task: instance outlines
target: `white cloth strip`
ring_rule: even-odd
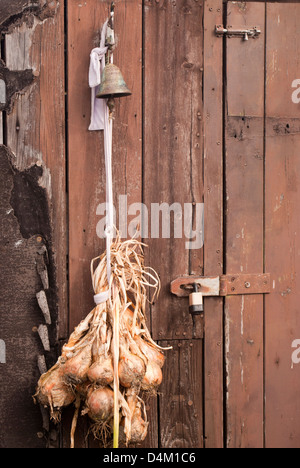
[[[102,73],[105,67],[105,54],[107,53],[108,47],[105,46],[108,19],[104,24],[102,29],[100,47],[92,49],[90,56],[89,79],[89,85],[91,89],[91,120],[89,128],[90,131],[96,131],[104,129],[104,117],[106,104],[105,100],[101,99],[97,99],[98,88],[101,83],[101,79]]]

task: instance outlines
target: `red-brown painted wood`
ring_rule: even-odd
[[[259,38],[246,41],[237,38],[227,39],[227,79],[226,154],[226,275],[236,272],[247,273],[263,273],[263,245],[264,169],[264,42],[265,5],[260,3],[247,3],[229,2],[227,6],[227,23],[234,28],[260,26],[262,33]],[[226,382],[227,446],[239,448],[262,448],[264,439],[263,428],[263,326],[264,322],[263,295],[249,296],[245,295],[238,297],[228,297],[225,301],[225,340]],[[254,70],[256,74],[254,87],[253,78]]]
[[[216,24],[221,24],[223,20],[223,5],[221,0],[205,1],[204,22],[204,108],[203,112],[204,130],[204,185],[205,225],[204,266],[204,276],[219,275],[223,274],[223,82],[221,78],[223,71],[223,41],[216,38],[214,31]],[[204,353],[204,383],[205,389],[204,393],[205,407],[205,447],[210,448],[223,448],[223,442],[223,299],[217,298],[205,298],[204,302],[205,318]]]
[[[299,31],[300,5],[291,5],[269,4],[267,8],[267,38],[266,139],[266,207],[265,211],[266,221],[266,269],[273,274],[273,290],[271,296],[266,296],[265,345],[265,357],[266,447],[271,448],[275,447],[294,448],[299,447],[300,433],[298,421],[300,416],[299,394],[300,366],[292,363],[292,341],[299,339],[300,333],[299,304],[300,294],[299,273],[300,264],[299,217],[300,189],[299,135],[300,125],[300,106],[292,101],[292,94],[295,90],[292,86],[292,82],[300,77],[300,36]]]

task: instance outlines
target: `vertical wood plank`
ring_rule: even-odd
[[[216,24],[223,24],[223,4],[221,0],[215,1],[205,1],[204,22],[204,109],[203,113],[204,125],[204,173],[205,233],[204,256],[204,272],[206,276],[222,275],[223,271],[223,118],[223,86],[222,82],[223,70],[223,41],[217,38],[214,33]],[[204,395],[205,401],[205,447],[210,448],[223,448],[223,300],[216,298],[206,298],[204,303],[205,317],[205,346],[204,365],[205,391]]]
[[[228,2],[227,29],[249,29],[257,27],[263,32],[258,38],[247,41],[241,38],[227,38],[227,95],[228,115],[233,116],[243,116],[262,117],[264,114],[264,67],[259,67],[251,66],[251,61],[255,56],[260,61],[264,54],[265,45],[264,38],[264,5],[256,3],[234,2]],[[238,10],[239,14],[234,13]]]
[[[145,132],[144,191],[144,200],[150,213],[154,204],[179,204],[183,213],[178,213],[174,220],[184,225],[184,203],[194,204],[203,202],[201,141],[202,129],[202,79],[203,53],[202,49],[203,35],[201,26],[203,9],[200,3],[183,0],[174,2],[146,0],[145,5]],[[190,250],[186,248],[187,239],[184,234],[179,238],[174,239],[174,228],[171,229],[171,238],[162,238],[161,219],[159,238],[149,238],[149,263],[160,273],[163,287],[159,300],[152,309],[152,317],[153,335],[155,339],[193,338],[193,323],[188,311],[188,302],[169,295],[170,284],[173,279],[184,274],[199,274],[202,270],[202,249]],[[160,220],[151,218],[151,229]]]
[[[36,383],[39,377],[37,362],[38,355],[42,355],[44,351],[38,336],[31,329],[44,321],[42,315],[34,301],[35,295],[40,288],[40,284],[35,265],[38,256],[38,245],[36,238],[24,239],[20,231],[20,226],[12,208],[11,196],[15,189],[16,173],[12,166],[11,161],[12,156],[5,146],[0,146],[0,153],[0,246],[1,265],[0,274],[1,293],[0,310],[0,337],[5,344],[5,356],[1,355],[0,371],[1,375],[0,402],[0,448],[45,448],[45,439],[39,439],[36,434],[42,431],[42,422],[39,407],[33,404],[32,396],[35,392]],[[32,202],[39,203],[41,199],[32,197]]]
[[[160,297],[151,309],[153,338],[157,340],[164,340],[200,338],[204,335],[202,323],[196,320],[195,328],[188,311],[188,301],[172,297],[170,293],[170,281],[183,274],[201,274],[203,270],[203,249],[189,250],[186,247],[187,238],[174,239],[174,227],[171,228],[171,239],[162,238],[161,217],[159,238],[153,238],[151,230],[159,220],[150,218],[154,204],[180,204],[183,213],[174,219],[184,223],[184,203],[196,204],[203,202],[202,129],[202,89],[203,55],[203,7],[200,3],[182,0],[176,2],[145,0],[144,58],[145,62],[144,103],[144,176],[143,198],[148,210],[150,223],[148,236],[147,263],[157,270],[160,275],[162,283],[162,291]],[[193,383],[185,370],[177,371],[183,364],[175,341],[175,350],[167,353],[167,362],[164,371],[164,382],[159,396],[160,424],[159,440],[162,447],[194,447],[202,446],[202,392],[201,388],[202,376],[202,341],[195,341],[195,349],[199,350],[199,354],[188,354],[188,348],[183,355],[186,360],[185,364],[195,369]],[[184,404],[178,400],[174,404],[177,410],[170,412],[169,398],[173,395],[174,385],[181,388],[176,388],[176,398],[184,397],[191,384],[193,396],[190,409],[187,400]],[[187,428],[193,405],[197,410],[197,419],[193,419],[190,435]],[[194,392],[194,386],[198,386],[198,393]],[[175,221],[171,215],[171,224]],[[182,347],[187,346],[183,340]],[[168,341],[169,345],[174,341]]]
[[[264,174],[264,116],[263,97],[260,91],[264,89],[264,31],[265,5],[257,3],[248,4],[235,2],[228,2],[227,21],[235,27],[254,26],[259,19],[262,33],[258,40],[245,41],[237,39],[227,40],[227,87],[228,111],[230,115],[226,117],[226,273],[263,273],[263,240]],[[262,448],[264,439],[263,432],[263,328],[264,320],[262,296],[233,296],[225,299],[225,312],[227,392],[227,446],[237,448]],[[252,69],[263,71],[258,74],[255,89],[250,86],[248,91],[248,80],[252,81],[251,74]],[[234,88],[238,82],[243,83],[245,90],[237,95]]]
[[[88,132],[91,110],[91,92],[88,85],[89,58],[92,49],[99,46],[101,28],[109,14],[111,2],[94,0],[78,3],[68,0],[68,111],[69,159],[69,250],[70,312],[69,326],[70,331],[94,308],[92,285],[90,275],[90,263],[93,258],[101,254],[105,248],[105,242],[97,236],[96,229],[101,216],[97,215],[97,207],[106,200],[105,187],[106,189],[103,132]],[[116,1],[115,14],[115,26],[117,45],[114,55],[114,63],[120,67],[126,82],[133,94],[129,97],[116,100],[116,112],[113,127],[113,183],[115,208],[119,213],[119,195],[127,195],[128,205],[142,202],[142,23],[142,0],[132,1]],[[78,443],[86,446],[85,437],[79,437]],[[89,446],[98,446],[94,441],[89,441]],[[84,420],[80,429],[84,432]]]
[[[66,264],[67,252],[66,209],[65,136],[65,95],[64,56],[64,6],[60,4],[54,16],[43,21],[33,17],[31,27],[24,23],[7,34],[5,39],[6,59],[6,64],[9,69],[14,71],[32,69],[35,81],[28,89],[18,95],[12,112],[7,117],[7,144],[15,156],[13,163],[18,170],[23,171],[35,165],[41,168],[40,186],[46,190],[48,198],[51,221],[51,235],[46,239],[49,250],[53,250],[53,273],[56,279],[58,303],[55,311],[58,321],[58,337],[65,337],[67,325],[67,281]]]
[[[52,365],[56,357],[55,352],[58,338],[65,335],[67,317],[66,240],[65,146],[64,36],[64,4],[53,1],[51,5],[52,11],[44,11],[44,16],[33,16],[33,11],[27,11],[25,23],[21,11],[15,26],[6,24],[7,32],[3,46],[7,68],[21,77],[23,70],[32,70],[34,81],[14,96],[14,104],[11,112],[5,116],[5,127],[4,142],[8,147],[1,147],[1,233],[1,273],[0,277],[1,289],[1,338],[5,339],[7,355],[5,364],[1,364],[1,378],[2,382],[0,419],[1,423],[0,446],[8,448],[34,448],[58,445],[58,430],[53,430],[53,441],[48,433],[45,420],[44,428],[39,406],[35,406],[32,399],[39,376],[38,358],[44,356],[48,366]],[[39,275],[42,266],[49,279],[49,288],[47,295],[53,325],[47,328],[51,350],[45,350],[37,332],[39,324],[45,326],[45,320],[37,302],[36,295],[44,286]],[[49,261],[46,266],[46,253]],[[14,3],[13,7],[21,6]],[[13,14],[14,10],[7,10]]]
[[[265,298],[266,314],[265,322],[266,328],[266,349],[265,353],[266,379],[265,397],[266,403],[266,448],[295,448],[299,446],[300,432],[298,423],[300,414],[299,392],[300,366],[292,363],[292,342],[300,336],[299,302],[300,288],[298,271],[300,263],[299,253],[300,249],[299,237],[300,169],[299,155],[300,133],[299,104],[293,102],[292,93],[296,90],[291,87],[293,81],[299,77],[300,36],[299,32],[300,4],[282,5],[277,3],[267,5],[267,73],[266,118],[266,271],[272,272],[273,282],[273,291]]]
[[[105,180],[103,132],[88,132],[91,108],[90,90],[88,84],[89,55],[93,47],[99,45],[100,29],[108,16],[110,1],[92,1],[78,5],[69,0],[68,9],[68,66],[69,92],[68,96],[69,116],[69,188],[70,262],[70,330],[93,308],[93,295],[90,274],[90,261],[104,250],[105,244],[96,234],[97,223],[102,219],[96,214],[98,205],[105,202]],[[142,37],[142,2],[116,2],[115,22],[117,45],[113,60],[120,68],[133,95],[117,102],[113,134],[113,173],[115,204],[117,212],[119,207],[119,195],[128,195],[128,203],[141,202],[142,128],[142,65],[141,61]]]
[[[203,429],[202,376],[203,371],[202,364],[202,340],[190,340],[176,341],[163,342],[161,346],[173,346],[173,350],[168,353],[164,375],[164,380],[159,392],[160,410],[160,424],[161,428],[160,441],[160,447],[165,448],[203,448]]]
[[[279,5],[268,4],[268,26],[267,49],[267,117],[276,117],[280,118],[284,117],[295,118],[299,118],[299,105],[295,104],[292,99],[292,94],[299,86],[299,81],[297,86],[293,86],[294,81],[299,79],[299,73],[300,59],[298,54],[300,47],[300,35],[298,34],[299,14],[299,5],[290,4],[288,5],[277,4]],[[282,34],[283,30],[286,33]]]

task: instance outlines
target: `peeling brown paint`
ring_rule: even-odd
[[[0,255],[1,259],[0,280],[1,287],[0,318],[1,339],[6,343],[6,364],[1,365],[0,410],[0,419],[3,423],[0,427],[0,447],[13,448],[44,448],[47,439],[37,438],[36,433],[41,433],[42,425],[38,406],[34,405],[32,396],[35,392],[35,383],[39,377],[38,358],[44,354],[48,368],[56,361],[56,341],[57,297],[55,273],[52,249],[51,232],[47,193],[39,184],[42,168],[34,166],[26,171],[20,172],[12,164],[14,156],[5,146],[0,146],[0,185],[1,189],[0,206]],[[44,317],[39,307],[36,295],[44,285],[39,270],[41,261],[49,273],[49,287],[46,294],[53,325],[47,325],[49,344],[46,351],[38,334],[32,331],[46,325]]]
[[[42,21],[49,17],[53,17],[55,14],[59,5],[59,0],[2,0],[3,5],[0,10],[0,31],[4,33],[8,32],[13,27],[19,25],[24,22],[28,23],[32,22],[32,17],[35,16]]]
[[[50,220],[47,196],[44,188],[39,185],[39,179],[43,173],[42,167],[34,165],[30,168],[22,172],[16,171],[13,178],[14,184],[11,196],[10,204],[14,210],[14,213],[19,223],[21,233],[24,238],[28,238],[39,233],[44,238],[48,240],[51,236]]]
[[[19,92],[22,91],[32,84],[34,80],[32,70],[16,71],[11,71],[6,67],[4,62],[0,59],[0,79],[4,81],[6,89],[6,102],[0,103],[0,111],[5,111],[10,112],[12,108],[13,100],[14,96]]]

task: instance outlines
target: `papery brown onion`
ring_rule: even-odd
[[[74,356],[68,359],[65,363],[63,367],[64,372],[66,381],[71,383],[76,384],[83,382],[87,377],[87,373],[90,367],[92,359],[91,354],[91,346],[89,345],[82,349]]]
[[[72,390],[64,381],[64,374],[61,366],[55,366],[40,377],[38,384],[36,396],[38,400],[43,406],[50,406],[52,410],[55,409],[61,409],[61,408],[69,405],[74,402],[75,398],[74,392]]]
[[[87,380],[87,381],[77,384],[76,388],[76,392],[83,398],[85,399],[91,386],[91,382]]]
[[[108,421],[113,417],[114,403],[114,394],[112,390],[108,387],[105,388],[91,389],[88,394],[86,401],[86,411],[91,419],[97,422]]]
[[[142,381],[146,372],[146,366],[141,358],[129,352],[125,352],[121,357],[119,363],[119,375],[120,383],[123,387],[128,388],[132,386],[138,386]]]
[[[128,330],[134,335],[138,334],[138,332],[140,329],[140,321],[138,317],[136,319],[135,327],[134,331],[133,328],[134,312],[130,309],[126,309],[123,313],[121,319],[123,323],[123,326]]]
[[[114,379],[114,371],[112,362],[112,358],[99,357],[92,365],[89,369],[87,375],[88,378],[91,382],[101,386],[106,386],[112,383]]]
[[[163,378],[162,371],[159,365],[152,361],[149,361],[145,375],[142,382],[142,390],[147,391],[155,390],[155,389],[161,385]]]
[[[132,418],[131,429],[131,436],[130,443],[134,444],[138,444],[142,443],[145,439],[147,435],[148,430],[148,426],[149,424],[143,419],[142,414],[141,408],[137,406],[135,410]]]
[[[125,323],[128,327],[132,327],[133,323],[134,313],[131,309],[127,308],[122,315],[122,318]]]
[[[165,357],[162,352],[161,352],[157,349],[151,344],[141,337],[139,336],[134,338],[139,347],[141,351],[146,357],[148,360],[154,362],[161,368],[164,366],[165,361]]]

